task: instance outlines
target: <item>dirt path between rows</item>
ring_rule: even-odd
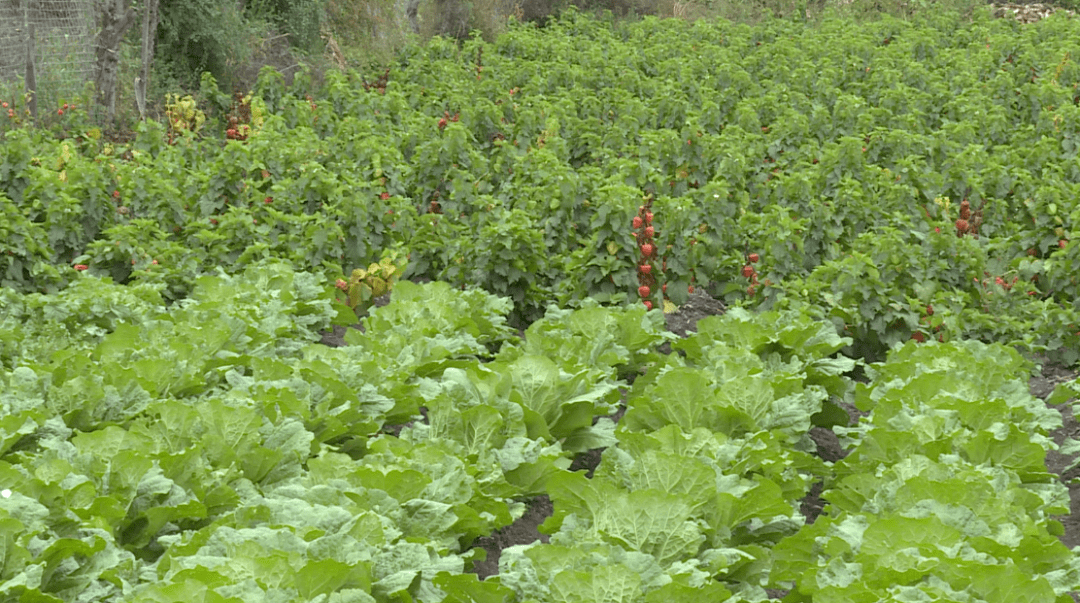
[[[1064,525],[1064,532],[1059,538],[1070,549],[1080,545],[1080,483],[1073,483],[1080,475],[1080,467],[1069,469],[1074,457],[1063,455],[1055,451],[1050,451],[1047,456],[1047,466],[1050,472],[1058,475],[1060,480],[1068,487],[1070,498],[1070,515],[1056,518]],[[1076,379],[1078,372],[1052,363],[1043,363],[1040,374],[1032,377],[1029,383],[1029,388],[1033,396],[1045,400],[1058,384]],[[1060,445],[1070,438],[1080,438],[1080,423],[1072,411],[1072,405],[1076,400],[1053,406],[1062,413],[1063,427],[1053,432],[1052,436],[1055,442]],[[1080,593],[1070,593],[1075,601],[1080,602]]]

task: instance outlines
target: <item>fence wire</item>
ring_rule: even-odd
[[[0,0],[0,95],[7,96],[24,92],[23,83],[26,79],[28,58],[32,58],[36,82],[38,105],[43,111],[54,107],[60,103],[76,98],[93,76],[95,64],[94,41],[96,30],[92,0]]]

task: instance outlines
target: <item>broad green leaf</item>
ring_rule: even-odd
[[[1033,603],[1055,600],[1055,594],[1045,577],[1030,575],[1011,565],[998,566],[986,565],[979,568],[971,577],[971,590],[989,603]]]
[[[1022,475],[1045,470],[1046,449],[1027,439],[1027,435],[1014,425],[1010,425],[999,430],[978,432],[970,441],[965,443],[960,450],[974,463],[988,463],[1016,471]]]
[[[264,419],[250,409],[232,407],[217,399],[207,401],[199,407],[206,433],[202,436],[202,443],[212,464],[224,468],[240,462],[243,457],[249,459],[251,473],[260,477],[275,464],[276,460],[266,465],[257,459],[262,456],[252,450],[263,441],[259,433]]]
[[[689,585],[686,580],[676,576],[676,580],[646,594],[643,603],[669,603],[674,600],[683,603],[713,603],[717,601],[723,601],[731,597],[731,592],[718,582],[708,582],[699,586]]]
[[[447,593],[443,603],[510,603],[515,600],[513,591],[492,580],[486,580],[482,582],[473,574],[463,574],[455,575],[441,571],[433,580],[434,585]]]
[[[666,565],[678,560],[695,557],[704,539],[696,522],[691,520],[691,508],[679,496],[655,490],[636,490],[609,500],[593,518],[595,529],[612,542],[630,550],[643,552],[654,556],[661,565]]]
[[[632,456],[616,449],[605,453],[604,459],[593,478],[613,479],[623,483],[631,490],[651,490],[682,496],[685,503],[696,509],[708,502],[714,494],[717,475],[715,469],[697,458],[652,450]]]
[[[353,474],[364,487],[382,490],[400,502],[405,502],[417,498],[431,481],[431,477],[415,470],[392,470],[384,472],[377,468],[360,467],[354,470]]]
[[[669,424],[678,425],[685,433],[701,427],[728,434],[754,430],[756,424],[746,412],[730,403],[725,405],[717,388],[712,384],[704,371],[690,368],[675,368],[661,375],[654,384],[645,391],[627,400],[628,410],[623,420],[626,429],[659,429]],[[730,398],[738,400],[748,407],[755,406],[749,400],[760,401],[764,390],[758,389],[751,399],[736,393],[736,384],[732,383],[728,394]]]
[[[590,572],[578,571],[565,571],[558,574],[553,578],[551,588],[552,594],[557,600],[569,603],[630,603],[642,600],[641,579],[637,574],[628,568],[618,565],[599,566]]]
[[[8,516],[7,510],[0,509],[0,560],[3,560],[3,564],[0,568],[0,579],[7,580],[19,573],[32,560],[32,556],[21,543],[22,536],[26,533],[26,526],[16,518]]]
[[[562,370],[550,359],[539,356],[526,355],[516,359],[505,368],[511,373],[512,383],[509,399],[523,406],[527,412],[526,420],[528,424],[530,410],[543,421],[546,431],[550,431],[550,436],[559,439],[567,437],[576,431],[591,426],[594,414],[602,411],[605,415],[613,394],[617,394],[615,385],[611,383],[589,383],[589,373],[569,374]]]
[[[297,590],[301,596],[310,601],[319,595],[329,594],[338,590],[351,582],[363,582],[353,579],[354,569],[347,564],[333,559],[325,559],[317,561],[310,561],[296,572],[295,582]],[[370,575],[367,581],[370,587]]]
[[[40,425],[44,423],[45,416],[43,412],[23,411],[0,417],[0,458],[26,436],[35,432]]]
[[[225,598],[214,591],[211,585],[220,580],[221,576],[204,568],[191,572],[184,572],[182,580],[160,583],[152,583],[139,590],[133,600],[142,603],[240,603],[244,599],[235,597]],[[257,591],[248,594],[259,596]]]
[[[716,498],[717,504],[705,506],[704,514],[709,524],[720,533],[724,533],[737,527],[745,522],[758,520],[766,522],[779,518],[787,519],[794,513],[792,503],[784,498],[778,485],[768,480],[759,480],[755,483],[741,483],[727,492],[721,491]],[[736,480],[726,480],[731,482]]]
[[[501,413],[491,406],[481,405],[466,409],[461,412],[461,429],[460,433],[469,454],[477,455],[485,450],[501,448],[506,442],[507,437],[504,428],[505,422]]]

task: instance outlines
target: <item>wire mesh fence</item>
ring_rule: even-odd
[[[33,86],[38,107],[52,107],[79,95],[88,81],[92,80],[95,64],[94,39],[96,26],[94,19],[93,0],[0,0],[0,95],[7,97],[26,92],[28,87]]]

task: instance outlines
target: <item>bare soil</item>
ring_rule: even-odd
[[[496,531],[490,536],[478,538],[472,547],[485,549],[486,557],[484,561],[474,563],[472,570],[482,580],[499,573],[499,561],[502,549],[521,544],[528,544],[538,540],[544,543],[549,542],[549,536],[540,532],[538,528],[553,512],[553,505],[547,494],[528,500],[526,512],[515,522]]]
[[[1063,455],[1056,451],[1049,451],[1046,461],[1049,471],[1058,475],[1060,480],[1069,488],[1071,504],[1070,515],[1056,518],[1064,525],[1064,533],[1060,538],[1065,545],[1070,548],[1080,545],[1080,483],[1073,483],[1080,475],[1080,467],[1068,469],[1075,457]],[[1079,372],[1051,363],[1042,363],[1040,374],[1032,376],[1029,382],[1029,388],[1033,396],[1045,400],[1058,384],[1076,379]],[[1060,445],[1070,438],[1080,438],[1080,424],[1072,411],[1073,400],[1062,404],[1054,406],[1063,416],[1063,426],[1052,433],[1053,440]],[[1080,601],[1080,595],[1073,593],[1074,600]]]

